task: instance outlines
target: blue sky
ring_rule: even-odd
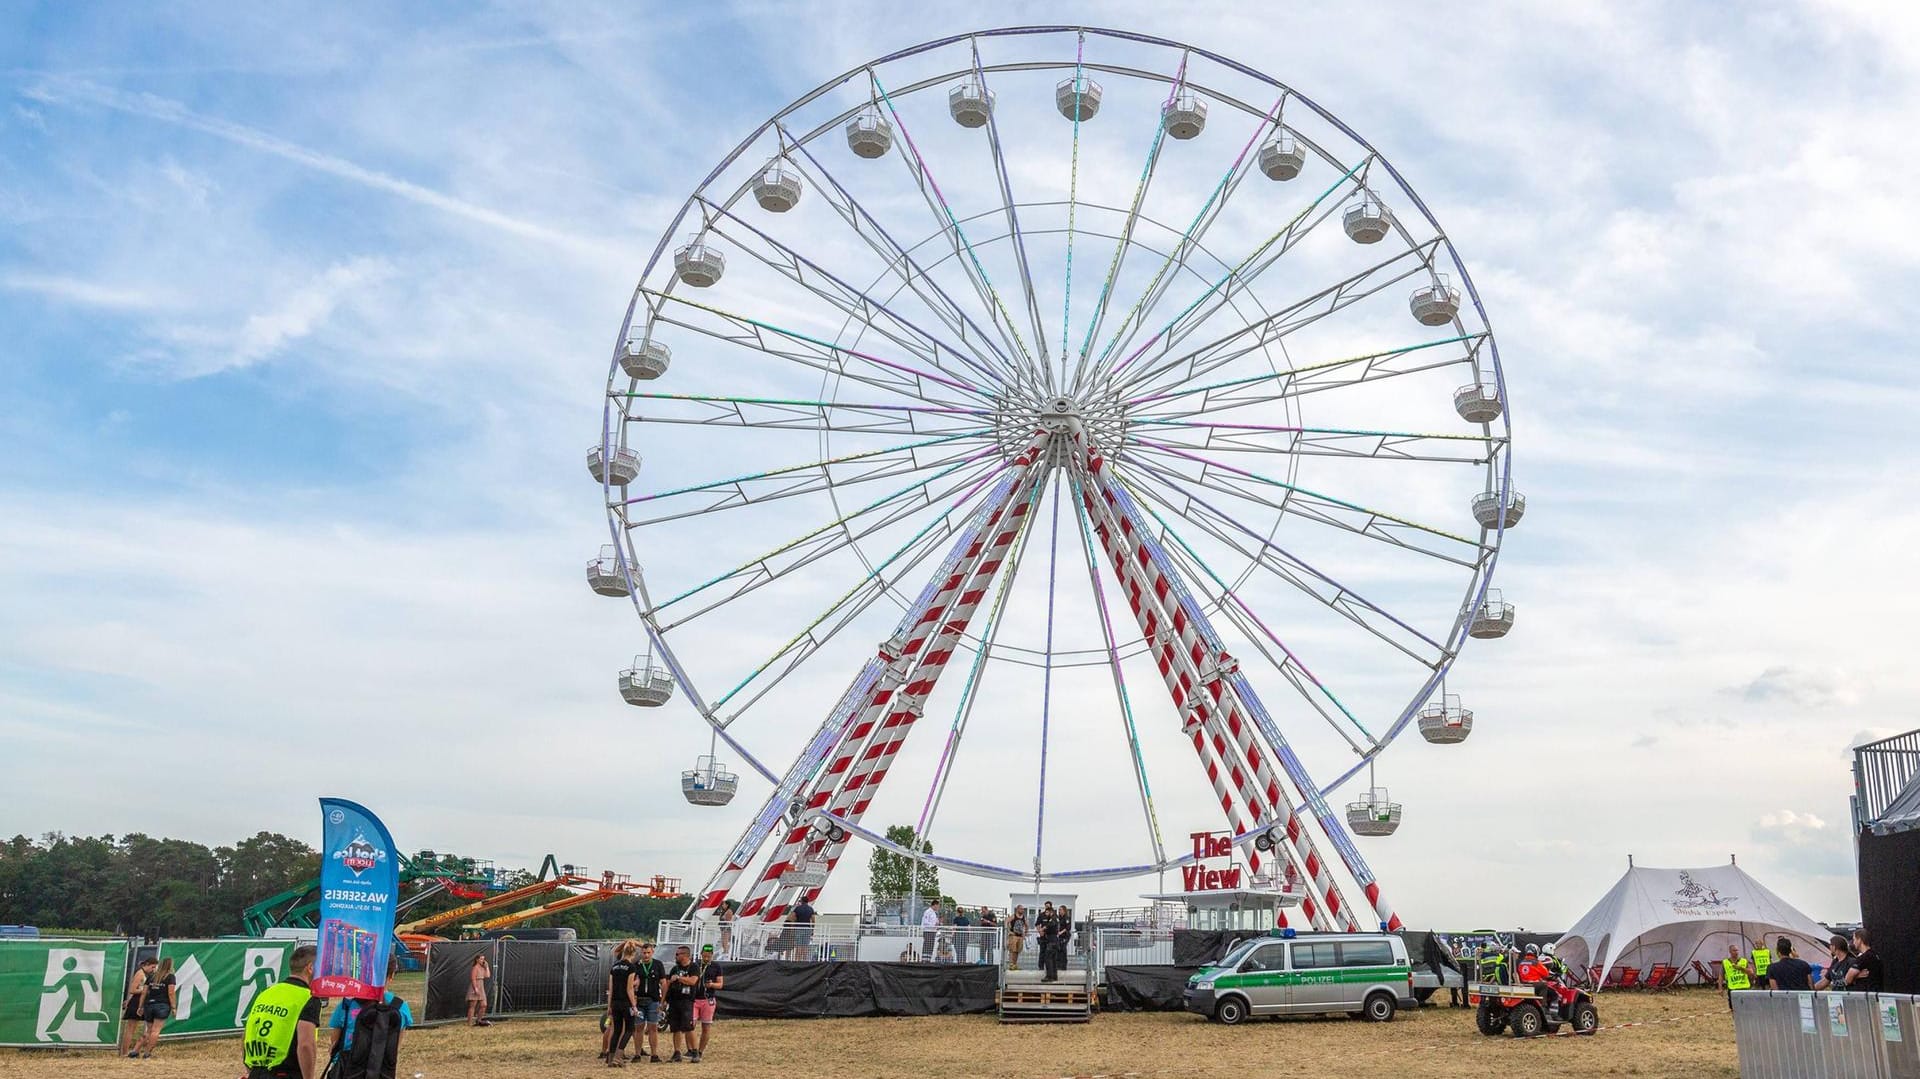
[[[1634,854],[1645,864],[1713,864],[1731,854],[1817,918],[1853,914],[1846,748],[1860,737],[1913,727],[1916,509],[1915,209],[1905,190],[1920,153],[1902,134],[1920,112],[1920,26],[1900,5],[1802,4],[1499,5],[1464,11],[1387,3],[1363,19],[1336,6],[994,5],[706,5],[693,15],[628,5],[309,10],[53,5],[0,13],[0,381],[0,732],[7,832],[143,830],[218,842],[258,827],[310,833],[313,797],[338,792],[383,808],[402,842],[533,864],[549,849],[580,863],[701,878],[760,790],[718,823],[688,813],[665,779],[705,745],[688,711],[636,717],[611,692],[611,671],[636,649],[637,627],[581,588],[579,566],[606,534],[580,455],[596,437],[608,347],[651,245],[714,160],[789,99],[870,57],[949,32],[1046,20],[1139,28],[1221,51],[1284,78],[1357,128],[1412,180],[1471,266],[1501,339],[1514,401],[1516,481],[1533,501],[1499,571],[1523,623],[1498,649],[1470,648],[1457,676],[1484,724],[1450,770],[1405,766],[1392,776],[1410,825],[1368,853],[1412,920],[1570,924]],[[1465,796],[1465,774],[1505,773],[1509,795],[1541,810],[1515,818]],[[334,775],[324,750],[332,733],[373,731],[393,743]],[[1525,881],[1532,896],[1489,911],[1469,890]]]

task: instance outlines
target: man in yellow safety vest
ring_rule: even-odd
[[[1761,985],[1765,984],[1771,964],[1772,953],[1766,948],[1764,940],[1755,940],[1751,955],[1751,972],[1754,982]]]
[[[1723,975],[1722,982],[1727,994],[1728,1005],[1731,1010],[1731,992],[1750,988],[1749,965],[1747,959],[1741,955],[1739,946],[1729,944],[1727,958],[1722,961]]]
[[[309,985],[315,954],[315,947],[303,944],[294,948],[289,958],[289,976],[255,994],[244,1023],[243,1053],[248,1079],[318,1079],[316,1039],[321,1001],[312,995]]]

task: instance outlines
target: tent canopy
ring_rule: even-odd
[[[1876,834],[1883,835],[1920,828],[1920,774],[1916,774],[1896,796],[1879,817],[1867,823],[1868,828]]]
[[[1686,969],[1695,958],[1708,966],[1724,958],[1729,944],[1746,953],[1754,940],[1764,938],[1771,949],[1774,938],[1784,935],[1794,939],[1796,953],[1811,959],[1821,955],[1830,932],[1731,863],[1715,867],[1684,869],[1633,867],[1556,944],[1556,953],[1569,965],[1582,969],[1597,966],[1603,982],[1615,967],[1630,966],[1645,969],[1661,962]]]

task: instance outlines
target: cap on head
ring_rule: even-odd
[[[716,950],[713,944],[705,944],[701,949],[701,953],[706,954],[712,953]]]

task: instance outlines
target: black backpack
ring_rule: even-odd
[[[342,1055],[337,1073],[338,1079],[395,1079],[401,1029],[400,998],[396,996],[390,1001],[369,1001],[361,1004],[353,1021],[352,1045]]]

